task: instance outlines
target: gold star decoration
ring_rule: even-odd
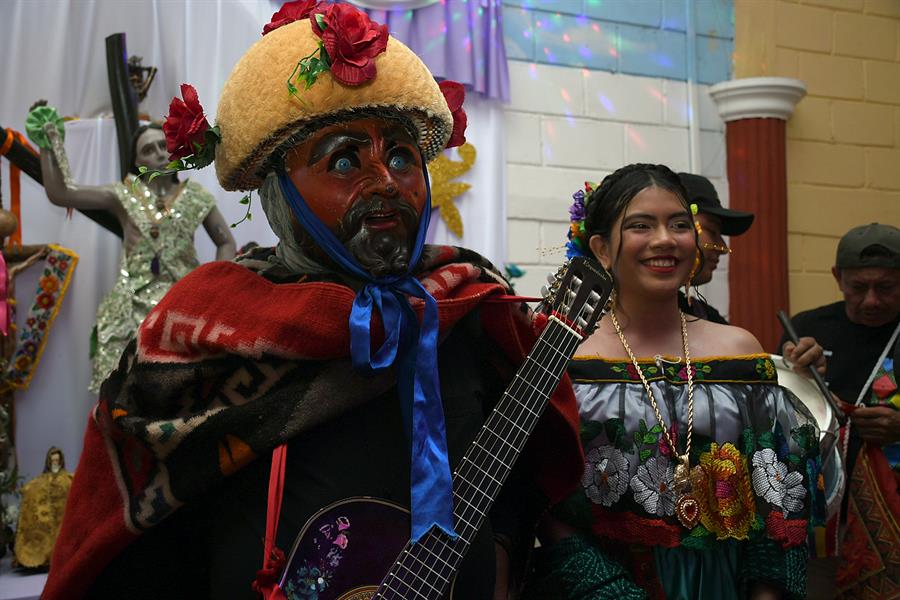
[[[461,195],[471,188],[471,184],[452,181],[470,170],[475,162],[477,153],[475,147],[467,142],[456,149],[461,161],[453,161],[444,154],[440,154],[428,167],[431,183],[431,192],[432,208],[439,208],[441,217],[451,232],[459,238],[463,237],[463,225],[460,213],[453,200]]]

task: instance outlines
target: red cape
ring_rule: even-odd
[[[319,282],[277,285],[234,263],[216,262],[202,266],[176,284],[144,321],[138,335],[138,349],[133,362],[122,362],[127,366],[199,362],[231,353],[254,359],[264,356],[317,360],[349,357],[348,319],[356,292],[343,285]],[[117,428],[115,398],[108,397],[110,386],[106,385],[87,425],[82,453],[73,483],[43,596],[46,600],[81,598],[113,558],[140,535],[126,509],[130,487],[123,480],[124,462],[117,462],[122,446],[136,442]],[[537,327],[520,305],[499,299],[509,290],[498,280],[491,280],[482,269],[469,263],[451,262],[455,249],[441,249],[444,264],[420,279],[437,301],[442,334],[476,307],[480,307],[483,328],[517,366],[524,359],[536,339]],[[578,485],[584,468],[577,407],[567,376],[557,390],[530,443],[536,478],[546,495],[554,502],[566,497]],[[383,334],[380,322],[372,321],[373,343],[378,345]],[[421,301],[412,304],[421,316]]]

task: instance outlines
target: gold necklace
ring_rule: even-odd
[[[675,488],[677,495],[675,512],[680,522],[688,529],[692,529],[699,520],[699,504],[692,493],[690,458],[693,424],[693,376],[687,334],[687,325],[684,313],[680,311],[682,343],[685,358],[688,389],[688,423],[685,450],[684,454],[679,455],[677,448],[663,419],[651,388],[621,329],[613,307],[610,307],[610,315],[614,328],[638,375],[648,396],[666,441],[677,461],[674,474]],[[699,466],[694,469],[700,471]]]

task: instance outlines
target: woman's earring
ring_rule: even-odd
[[[701,261],[701,253],[699,249],[696,250],[694,262],[690,272],[684,284],[685,294],[689,306],[692,302],[692,298],[690,292],[690,288],[692,281],[700,267]]]

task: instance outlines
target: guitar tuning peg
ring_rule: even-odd
[[[546,285],[541,287],[540,293],[542,298],[548,298],[550,294],[550,290],[549,289]]]
[[[551,284],[555,283],[557,279],[556,275],[552,273],[549,273],[546,278],[547,282]]]

